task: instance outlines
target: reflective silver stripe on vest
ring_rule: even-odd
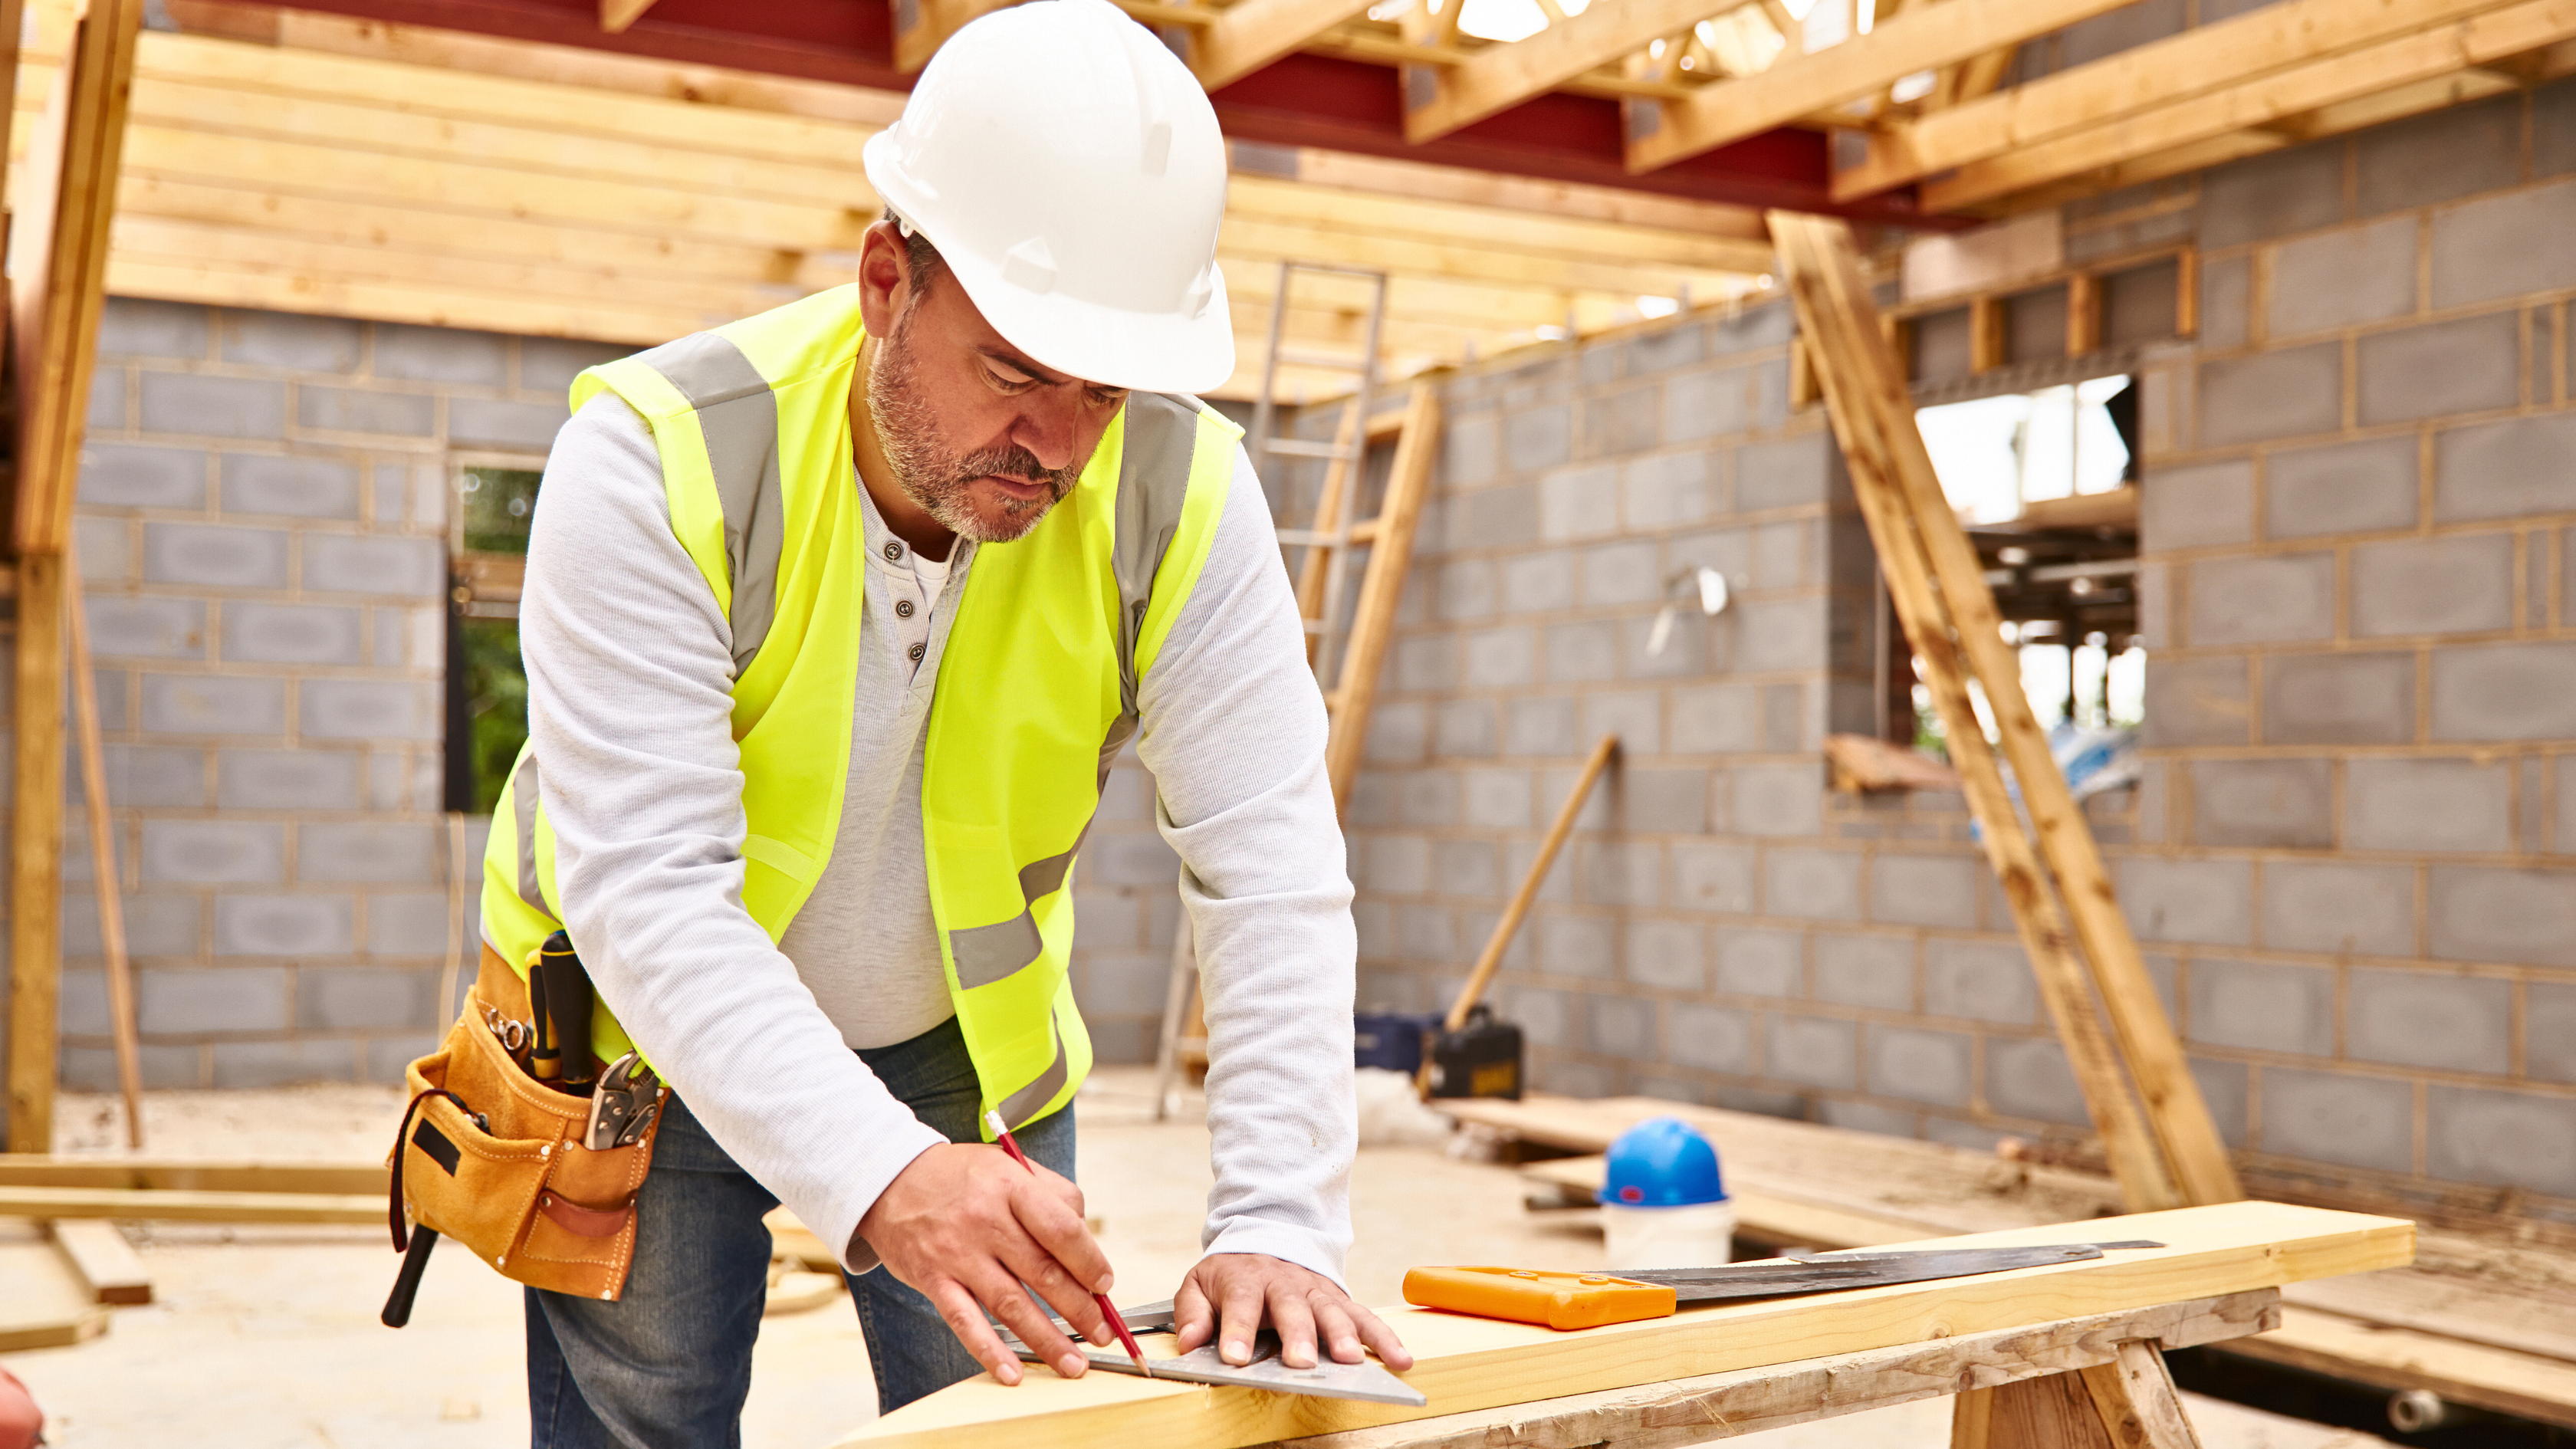
[[[1118,657],[1121,681],[1121,712],[1108,731],[1099,758],[1096,790],[1104,783],[1118,753],[1138,727],[1136,646],[1157,573],[1177,532],[1188,490],[1200,418],[1196,407],[1185,399],[1137,392],[1128,399],[1113,534],[1112,569],[1120,594]],[[960,988],[971,988],[1001,980],[1037,961],[1044,943],[1026,906],[1017,917],[997,924],[948,932]],[[1024,901],[1030,903],[1061,888],[1088,830],[1088,820],[1073,845],[1061,853],[1024,866],[1017,874]]]
[[[515,773],[511,786],[513,813],[517,839],[518,893],[527,905],[550,916],[552,912],[543,895],[537,860],[536,836],[540,799],[540,777],[537,759],[531,751]]]
[[[731,590],[732,651],[738,676],[759,648],[773,622],[785,524],[776,399],[768,383],[735,344],[716,333],[697,333],[645,352],[640,357],[686,397],[696,412],[723,513]]]
[[[1069,1075],[1069,1058],[1060,1033],[1052,1033],[1056,1041],[1055,1056],[1050,1066],[1033,1081],[1005,1098],[998,1108],[1005,1122],[1015,1127],[1023,1125],[1063,1088]]]

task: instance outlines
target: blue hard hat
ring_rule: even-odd
[[[1701,1133],[1677,1117],[1665,1116],[1641,1122],[1618,1137],[1608,1149],[1604,1185],[1597,1195],[1599,1202],[1627,1206],[1682,1206],[1726,1201],[1716,1150]]]

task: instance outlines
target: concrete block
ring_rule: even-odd
[[[1687,321],[1660,330],[1632,336],[1623,349],[1625,374],[1631,376],[1640,376],[1691,365],[1702,361],[1704,329]]]
[[[1621,484],[1626,526],[1635,531],[1659,531],[1700,522],[1719,510],[1719,482],[1706,451],[1684,451],[1631,459],[1621,466]],[[1679,389],[1679,379],[1672,386]]]
[[[1972,1082],[1972,1038],[1958,1033],[1871,1024],[1866,1028],[1868,1059],[1867,1089],[1880,1095],[1944,1106],[1966,1106],[1969,1100]]]
[[[2423,972],[2356,968],[2348,974],[2345,1013],[2345,1051],[2353,1059],[2470,1072],[2500,1072],[2510,1060],[2512,1031],[2512,984],[2504,980]]]
[[[1926,382],[1948,382],[1970,375],[1972,355],[1969,309],[1962,307],[1918,315],[1911,330],[1913,371],[1916,378]]]
[[[221,357],[228,362],[339,376],[355,372],[360,353],[361,323],[341,318],[228,308],[223,314],[219,331]]]
[[[128,368],[114,363],[102,363],[93,370],[91,387],[85,412],[85,425],[88,430],[101,433],[122,431],[130,426],[128,412]]]
[[[1816,1118],[1826,1125],[1848,1131],[1873,1133],[1903,1138],[1919,1137],[1920,1114],[1916,1111],[1888,1106],[1874,1102],[1824,1098],[1816,1103]]]
[[[2199,273],[2200,328],[2197,340],[2205,350],[2220,351],[2241,347],[2246,342],[2252,309],[2252,256],[2241,255],[2203,263]],[[2169,317],[2158,335],[2168,334],[2171,329]]]
[[[2537,87],[2531,94],[2533,169],[2535,176],[2548,177],[2576,170],[2576,86],[2562,81]]]
[[[1463,782],[1460,771],[1418,770],[1403,773],[1398,780],[1398,817],[1404,824],[1427,827],[1451,826],[1461,822]]]
[[[2576,984],[2553,982],[2526,983],[2522,1043],[2526,1074],[2534,1079],[2558,1082],[2576,1082]]]
[[[2334,1055],[2336,1036],[2335,974],[2331,969],[2276,963],[2259,963],[2203,957],[2194,961],[2190,970],[2190,1006],[2185,1028],[2189,1040],[2199,1044],[2325,1057]]]
[[[1460,958],[1460,948],[1454,913],[1445,907],[1400,904],[1397,909],[1398,937],[1403,954],[1415,960],[1452,963]]]
[[[342,955],[355,950],[355,900],[346,896],[282,895],[225,895],[214,898],[213,952],[218,957],[257,957]]]
[[[1822,1088],[1852,1088],[1858,1086],[1858,1061],[1857,1024],[1849,1021],[1775,1014],[1767,1020],[1765,1076]]]
[[[409,682],[330,679],[307,679],[300,684],[299,727],[304,734],[316,739],[403,740],[433,741],[439,738],[443,723],[436,686]]]
[[[1798,931],[1765,928],[1718,926],[1714,932],[1715,981],[1718,992],[1781,998],[1797,998],[1805,996],[1804,939]]]
[[[2343,215],[2343,147],[2330,141],[2279,151],[2206,171],[2201,180],[2199,246],[2212,251],[2335,224]]]
[[[2251,725],[2247,661],[2241,655],[2175,660],[2151,652],[2146,666],[2144,743],[2153,748],[2244,744]]]
[[[366,924],[365,951],[374,956],[442,956],[447,948],[445,895],[427,891],[371,893],[365,899]],[[1101,934],[1096,928],[1110,916],[1110,912],[1098,912],[1084,919],[1087,941]],[[473,949],[470,936],[466,947]]]
[[[2512,517],[2576,510],[2576,413],[2558,413],[2442,430],[2437,434],[2433,515],[2440,522]]]
[[[218,1088],[251,1088],[285,1086],[308,1082],[354,1080],[357,1072],[357,1043],[348,1039],[306,1038],[292,1040],[215,1043],[211,1048],[213,1084]]]
[[[278,966],[234,967],[211,969],[148,967],[136,973],[137,1029],[145,1036],[197,1036],[205,1033],[279,1030],[288,1026],[286,969]]]
[[[1620,530],[1616,509],[1618,468],[1611,464],[1596,464],[1553,471],[1543,477],[1539,485],[1539,537],[1552,543],[1607,536]]]
[[[1364,757],[1374,763],[1418,763],[1424,758],[1428,746],[1429,722],[1427,707],[1417,703],[1391,703],[1375,709],[1369,721]]]
[[[1566,463],[1572,456],[1572,419],[1570,406],[1560,403],[1553,405],[1510,409],[1502,419],[1502,452],[1505,465],[1511,472],[1529,472]]]
[[[2276,949],[2375,955],[2412,955],[2415,941],[2414,872],[2411,866],[2272,860],[2265,863],[2262,882],[2262,943]]]
[[[91,442],[82,451],[77,493],[81,506],[203,510],[207,495],[207,454],[201,450],[134,444]]]
[[[145,527],[144,574],[146,581],[212,587],[277,589],[286,586],[289,535],[282,530],[205,524],[151,523]]]
[[[1674,377],[1666,383],[1665,434],[1669,441],[1694,441],[1742,433],[1750,428],[1754,417],[1756,368],[1731,367],[1694,371]]]
[[[2576,286],[2576,255],[2549,242],[2576,226],[2576,183],[2562,183],[2482,198],[2435,212],[2432,217],[2430,283],[2432,306],[2446,308]]]
[[[1566,1048],[1574,1044],[1573,1016],[1577,1008],[1567,992],[1515,985],[1508,993],[1507,1010],[1499,1013],[1521,1025],[1528,1044],[1541,1047]]]
[[[1445,621],[1472,621],[1490,617],[1497,609],[1497,568],[1492,560],[1480,558],[1448,560],[1435,571],[1435,613]]]
[[[2421,852],[2507,852],[2513,848],[2515,831],[2511,811],[2513,781],[2510,763],[2469,759],[2413,759],[2362,756],[2347,761],[2345,842],[2349,849]]]
[[[2556,758],[2554,788],[2558,811],[2551,850],[2558,854],[2576,854],[2576,755],[2561,755]]]
[[[2565,1097],[2436,1085],[2427,1088],[2427,1172],[2435,1177],[2483,1185],[2503,1183],[2557,1196],[2576,1195],[2576,1116]]]
[[[1576,724],[1577,700],[1565,697],[1537,696],[1513,699],[1507,705],[1506,739],[1508,752],[1514,755],[1564,756],[1576,753],[1579,748]]]
[[[1578,456],[1593,458],[1620,457],[1642,452],[1661,443],[1660,415],[1662,399],[1662,384],[1650,383],[1590,397],[1582,403],[1582,437]]]
[[[1616,842],[1578,843],[1573,853],[1583,881],[1583,899],[1594,904],[1649,907],[1661,904],[1661,848],[1652,842]]]
[[[1732,465],[1736,509],[1746,512],[1826,502],[1835,495],[1835,473],[1839,460],[1829,433],[1818,432],[1781,440],[1746,444],[1734,449]]]
[[[124,519],[116,517],[77,516],[72,520],[81,580],[92,589],[136,581],[137,567],[132,529]]]
[[[1714,685],[1672,691],[1672,750],[1688,754],[1753,752],[1763,749],[1762,691],[1755,685]]]
[[[1925,943],[1924,1014],[1940,1017],[1961,1017],[2007,1024],[2024,1024],[2036,1021],[2039,1004],[2032,968],[2016,943],[1935,937]]]
[[[1753,1072],[1754,1014],[1730,1008],[1681,1003],[1671,1007],[1666,1056],[1676,1065],[1732,1075],[1749,1075]]]
[[[101,355],[197,361],[208,357],[208,308],[200,305],[111,296],[105,300],[96,347]]]
[[[2198,370],[2198,413],[2202,446],[2219,447],[2334,431],[2342,425],[2343,369],[2341,344],[2331,343],[2202,362]]]
[[[2576,967],[2576,871],[2434,865],[2429,873],[2428,908],[2430,955],[2445,960]]]
[[[2131,857],[2113,863],[2118,896],[2138,936],[2144,940],[2226,945],[2248,944],[2251,930],[2251,871],[2245,860]]]
[[[2364,426],[2412,421],[2514,407],[2520,399],[2520,314],[2507,311],[2364,335],[2357,344],[2359,422]]]
[[[194,891],[162,892],[128,892],[123,899],[128,951],[135,958],[169,957],[196,958],[202,950],[202,897]],[[96,959],[103,955],[95,895],[67,891],[63,897],[63,951],[69,959]]]
[[[514,383],[520,390],[567,394],[573,379],[582,371],[628,354],[632,349],[617,345],[556,338],[525,337],[518,339],[518,373]]]
[[[1713,356],[1785,346],[1795,333],[1795,318],[1790,302],[1784,297],[1761,305],[1722,313],[1706,325],[1707,351]]]
[[[1082,859],[1096,886],[1166,887],[1177,879],[1179,859],[1158,834],[1147,832],[1120,832],[1090,843]],[[403,873],[400,854],[387,862],[380,878],[395,881],[431,879],[426,873]],[[402,841],[393,842],[399,851]]]
[[[377,323],[374,329],[373,373],[378,377],[499,388],[509,385],[509,338],[502,335],[448,328]]]
[[[2089,1114],[2081,1090],[2067,1062],[2062,1046],[2051,1037],[2011,1038],[1987,1037],[1985,1044],[1985,1094],[1988,1108],[1998,1114],[2070,1125],[2089,1125]]]
[[[1375,893],[1418,894],[1428,889],[1430,878],[1430,841],[1420,835],[1372,833],[1353,842],[1361,846],[1365,866],[1354,874],[1354,883]]]
[[[1535,631],[1524,626],[1473,632],[1459,637],[1464,659],[1464,682],[1470,688],[1502,688],[1534,682],[1537,676],[1537,637]]]
[[[1468,826],[1484,829],[1526,829],[1532,824],[1531,778],[1527,770],[1501,769],[1470,769],[1462,772],[1462,818]]]
[[[2415,657],[2405,653],[2336,653],[2272,656],[2265,661],[2262,734],[2265,744],[2366,744],[2411,742],[2415,737]],[[2154,725],[2150,707],[2150,737],[2164,738]],[[2155,666],[2150,663],[2149,678],[2155,679]],[[2241,742],[2240,735],[2223,742]]]
[[[360,471],[356,462],[343,458],[232,453],[223,455],[220,464],[220,508],[227,513],[276,514],[301,517],[356,520],[360,515]]]
[[[2188,567],[2188,640],[2195,647],[2326,640],[2335,633],[2335,561],[2332,553],[2317,553],[2214,559]]]
[[[1395,687],[1405,691],[1426,691],[1447,689],[1456,686],[1459,677],[1461,652],[1457,635],[1440,634],[1397,639],[1395,647]]]
[[[107,744],[104,762],[109,798],[116,805],[129,808],[200,808],[207,802],[203,752],[197,748]],[[77,767],[67,770],[67,799],[84,799]]]
[[[2261,1148],[2265,1153],[2397,1173],[2413,1172],[2413,1087],[2408,1082],[2335,1073],[2269,1068],[2262,1073]]]
[[[1792,588],[1823,582],[1821,565],[1822,539],[1821,520],[1810,518],[1761,524],[1752,529],[1755,586],[1767,589]]]
[[[1590,620],[1550,625],[1545,632],[1545,678],[1552,683],[1584,682],[1610,679],[1616,676],[1618,661],[1618,627],[1615,621]]]
[[[1911,937],[1823,933],[1815,937],[1815,999],[1832,1004],[1906,1013],[1915,1008],[1915,947]]]
[[[1658,1059],[1656,1038],[1656,1005],[1653,1001],[1595,995],[1588,998],[1586,1046],[1592,1053],[1640,1062]]]
[[[2524,741],[2576,737],[2576,644],[2546,643],[2473,646],[2438,650],[2433,655],[2431,736],[2439,741]]]
[[[2268,326],[2271,337],[2282,338],[2409,315],[2416,307],[2417,220],[2412,215],[2347,229],[2326,232],[2285,243],[2272,252]]]
[[[96,656],[166,659],[202,659],[205,655],[205,604],[200,600],[154,596],[90,595],[83,600],[91,647]]]
[[[1499,422],[1491,411],[1452,416],[1443,431],[1438,486],[1446,488],[1470,488],[1489,482],[1497,473],[1499,457]]]
[[[328,823],[308,822],[302,824],[298,848],[298,878],[305,882],[414,884],[440,879],[442,851],[438,833],[433,826],[379,822]]]
[[[1661,572],[1657,565],[1658,544],[1651,540],[1604,545],[1587,550],[1582,557],[1582,602],[1593,605],[1647,604],[1660,602],[1663,594]]]
[[[1698,835],[1709,829],[1709,771],[1698,768],[1639,768],[1623,771],[1617,783],[1620,828],[1634,833]],[[1621,731],[1623,740],[1634,737]],[[1598,730],[1587,730],[1597,739]]]
[[[276,735],[285,729],[285,680],[272,678],[151,674],[143,677],[141,726],[146,733],[188,735]]]
[[[1813,763],[1743,765],[1727,772],[1735,831],[1754,836],[1814,836],[1823,833],[1822,811],[1826,789],[1820,766]]]
[[[178,1046],[143,1045],[137,1055],[143,1087],[147,1090],[204,1088],[204,1049],[195,1045]],[[75,1091],[114,1093],[120,1088],[115,1052],[106,1048],[88,1048],[66,1045],[60,1055],[60,1085]]]
[[[2191,467],[2151,469],[2141,493],[2140,549],[2151,552],[2250,542],[2253,537],[2254,480],[2252,464],[2244,459]]]
[[[1980,861],[1964,855],[1921,855],[1881,853],[1871,860],[1869,875],[1870,918],[1879,922],[1969,928],[1976,926],[1978,881],[1986,872]]]
[[[1637,985],[1695,994],[1703,992],[1708,984],[1704,931],[1698,923],[1666,920],[1639,920],[1627,928],[1624,978]]]
[[[1767,851],[1763,866],[1763,905],[1768,914],[1834,921],[1851,921],[1860,917],[1859,884],[1862,856],[1854,852],[1830,849],[1774,847]]]
[[[2253,760],[2193,760],[2187,765],[2195,802],[2192,818],[2192,841],[2201,845],[2323,850],[2334,844],[2334,814],[2330,763],[2322,759],[2257,759]]]
[[[224,613],[223,646],[227,660],[312,664],[358,664],[366,662],[359,609],[241,602],[227,605]]]
[[[570,420],[567,406],[557,402],[535,403],[460,397],[448,399],[447,431],[450,444],[548,449],[559,431]]]
[[[307,383],[298,387],[297,420],[302,428],[319,431],[427,438],[436,433],[436,399],[429,394],[368,388],[333,387]]]
[[[274,381],[199,374],[158,372],[146,369],[140,374],[140,426],[147,433],[187,434],[252,439],[279,438],[284,426],[284,384]]]
[[[2520,177],[2523,122],[2521,97],[2508,94],[2366,129],[2355,137],[2358,213],[2365,217],[2440,203],[2477,192],[2513,185]]]
[[[2419,493],[2419,449],[2416,437],[2407,435],[2273,453],[2265,462],[2265,536],[2275,539],[2410,528],[2417,521]]]
[[[1447,546],[1453,550],[1526,545],[1539,539],[1539,498],[1536,484],[1479,489],[1448,501]]]
[[[1496,607],[1504,615],[1563,612],[1575,603],[1575,572],[1573,556],[1560,548],[1511,557],[1500,562]]]
[[[1831,601],[1826,595],[1751,600],[1735,604],[1714,622],[1721,631],[1732,618],[1736,667],[1747,672],[1777,672],[1813,670],[1827,665]]]
[[[1745,845],[1709,842],[1675,842],[1670,849],[1674,872],[1675,904],[1685,908],[1730,914],[1752,912],[1755,902],[1756,859],[1754,849]]]

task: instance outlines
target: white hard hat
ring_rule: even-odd
[[[1204,392],[1225,383],[1235,368],[1232,320],[1214,249],[1224,208],[1227,156],[1214,111],[1191,71],[1149,32],[1105,0],[1035,0],[970,22],[931,57],[897,124],[870,139],[863,150],[867,177],[892,211],[929,238],[976,306],[1006,339],[1049,368],[1099,384],[1162,392]]]

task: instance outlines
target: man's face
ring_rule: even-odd
[[[865,383],[881,450],[905,495],[950,531],[975,542],[1007,542],[1024,536],[1071,490],[1126,396],[1125,390],[1101,387],[1045,369],[1010,345],[983,317],[953,275],[941,274],[924,290],[912,284],[907,270],[900,285],[874,290],[892,324],[881,332],[870,318],[876,345]],[[879,259],[874,244],[862,264]],[[902,255],[899,239],[888,250]]]

